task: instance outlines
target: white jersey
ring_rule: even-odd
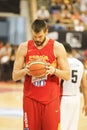
[[[66,81],[64,79],[62,86],[63,86],[63,90],[62,95],[67,95],[65,96],[70,95],[78,95],[80,91],[80,86],[83,73],[83,64],[81,63],[82,62],[75,58],[68,58],[68,60],[70,67],[70,78],[71,76],[70,80]]]

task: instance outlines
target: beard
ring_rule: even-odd
[[[37,45],[35,46],[42,46],[44,43],[46,39],[46,36],[42,42],[40,41],[35,41],[34,39],[34,43]]]

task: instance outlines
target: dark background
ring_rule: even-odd
[[[20,12],[20,0],[0,0],[0,12],[9,12],[19,14]]]

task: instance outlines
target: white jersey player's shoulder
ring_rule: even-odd
[[[84,68],[83,63],[79,60],[78,59],[73,57],[73,58],[68,57],[68,60],[70,64],[73,64],[81,66]]]

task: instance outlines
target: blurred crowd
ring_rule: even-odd
[[[42,19],[43,19],[47,22],[48,22],[49,27],[52,26],[59,30],[69,30],[67,29],[78,31],[82,31],[87,30],[87,0],[84,0],[84,1],[83,5],[82,2],[83,0],[77,0],[72,2],[74,3],[70,4],[61,4],[55,0],[52,0],[48,9],[45,5],[44,7],[44,5],[39,8],[36,13],[36,17]],[[0,81],[12,81],[12,73],[13,67],[15,56],[18,46],[19,45],[12,45],[9,43],[3,43],[1,40],[0,42]],[[79,59],[83,62],[86,69],[87,69],[87,48],[85,51],[81,51],[74,49],[73,50],[73,56]]]
[[[87,29],[87,0],[78,0],[74,1],[70,4],[61,4],[57,1],[56,0],[52,0],[50,5],[48,9],[46,6],[42,6],[37,10],[36,14],[37,18],[43,19],[47,21],[50,24],[55,26],[55,24],[58,24],[59,28],[57,29],[70,29],[78,31],[83,31]]]
[[[16,53],[18,46],[19,45],[12,45],[9,43],[4,44],[1,40],[0,45],[0,81],[12,82],[12,74],[13,66],[15,58]],[[80,51],[73,48],[72,55],[73,53],[73,56],[80,60],[82,63],[83,61],[83,63],[85,67],[86,70],[87,68],[87,50],[83,51]]]
[[[12,73],[13,65],[15,57],[16,51],[18,46],[16,45],[11,45],[10,43],[6,43],[4,44],[1,40],[0,45],[0,81],[12,81]]]

